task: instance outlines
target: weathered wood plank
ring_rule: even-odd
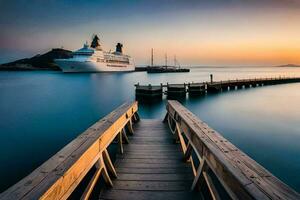
[[[126,159],[124,158],[131,159],[174,159],[178,160],[180,157],[178,156],[178,152],[176,153],[172,153],[174,152],[167,154],[169,153],[161,153],[161,152],[154,154],[150,154],[150,152],[147,153],[149,154],[143,153],[137,154],[131,153],[125,156],[119,155],[117,155],[117,158],[122,159]]]
[[[188,173],[188,174],[192,173],[192,169],[188,166],[184,167],[170,168],[154,168],[156,169],[150,168],[125,168],[127,167],[116,168],[117,173],[125,173],[130,174],[128,173],[135,174],[184,174]]]
[[[190,181],[194,178],[192,174],[125,174],[119,173],[118,176],[118,180],[130,180],[141,181],[145,180],[150,181]]]
[[[139,181],[124,181],[116,180],[115,182],[114,180],[114,185],[113,189],[129,190],[142,191],[189,191],[190,187],[190,182],[186,181],[149,181],[145,180]]]
[[[195,193],[184,191],[171,191],[173,192],[167,191],[142,191],[144,192],[138,191],[118,190],[106,190],[108,191],[103,192],[100,199],[107,199],[122,200],[126,199],[135,200],[158,200],[162,199],[167,200],[175,200],[200,199],[200,198],[197,193]]]
[[[168,148],[166,149],[158,149],[152,148],[148,149],[136,148],[128,148],[130,147],[126,148],[125,146],[124,151],[125,152],[131,152],[135,153],[139,152],[143,154],[151,152],[153,152],[153,154],[162,153],[170,153],[177,152],[181,153],[181,151],[180,147],[175,146],[173,150]]]
[[[149,137],[137,138],[133,137],[132,139],[131,137],[131,141],[134,145],[134,143],[139,143],[154,144],[158,143],[159,144],[173,144],[173,141],[169,139],[173,138],[171,137]]]
[[[133,163],[133,164],[137,163],[154,164],[171,164],[169,165],[177,164],[181,164],[182,160],[183,159],[179,159],[180,157],[177,159],[157,159],[153,158],[149,159],[150,158],[145,159],[141,158],[140,159],[130,158],[120,159],[118,160],[118,164],[124,164]]]
[[[149,150],[147,149],[154,150],[171,150],[176,149],[180,150],[180,147],[178,145],[174,144],[131,144],[129,145],[125,147],[124,146],[124,150],[126,149],[131,150],[129,149],[140,150]]]
[[[128,168],[153,168],[151,169],[156,168],[175,168],[179,166],[168,164],[170,163],[118,163],[118,161],[116,161],[116,166],[119,168],[125,167]],[[189,163],[185,163],[187,164],[180,165],[180,167],[185,167],[189,168],[191,167]]]

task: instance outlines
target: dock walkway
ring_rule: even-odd
[[[167,125],[160,120],[143,119],[134,126],[134,135],[129,137],[129,145],[124,146],[124,154],[118,156],[115,164],[118,177],[113,182],[114,186],[110,189],[105,190],[100,194],[100,199],[175,199],[199,199],[198,195],[190,190],[194,176],[190,164],[183,161],[183,155],[179,144],[174,142],[174,138]]]

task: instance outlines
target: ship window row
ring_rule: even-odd
[[[129,59],[128,61],[114,60],[106,60],[106,62],[111,63],[122,63],[129,64]]]
[[[129,59],[127,58],[120,59],[118,58],[106,58],[106,60],[112,60],[125,61],[129,61]]]
[[[122,57],[116,56],[106,56],[104,57],[108,60],[129,60],[129,58],[125,57],[125,59],[122,55]]]
[[[107,64],[108,67],[124,67],[124,68],[128,66],[120,65],[115,65]]]
[[[122,61],[118,60],[120,61],[116,60],[106,60],[106,61],[103,59],[97,58],[97,62],[100,62],[113,63],[128,64],[129,64],[129,61]]]

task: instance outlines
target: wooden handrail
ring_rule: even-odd
[[[97,122],[80,135],[61,150],[26,177],[11,187],[0,195],[0,199],[67,199],[94,165],[97,169],[95,173],[83,194],[82,199],[88,199],[96,182],[100,175],[102,175],[107,185],[112,186],[111,180],[108,174],[108,170],[114,177],[116,174],[108,153],[107,148],[117,136],[125,136],[126,139],[125,127],[127,126],[129,131],[133,133],[132,126],[133,120],[137,119],[137,114],[138,106],[137,102],[133,102],[129,103],[125,103],[109,114]]]
[[[206,182],[213,199],[220,199],[220,195],[212,180],[208,171],[212,171],[232,199],[276,199],[280,200],[285,199],[296,200],[300,199],[300,195],[295,191],[282,182],[264,168],[211,128],[178,102],[170,99],[167,104],[167,113],[165,121],[168,121],[170,127],[176,138],[181,144],[185,160],[191,161],[195,177],[191,188],[193,189],[197,186],[201,187]],[[194,159],[199,159],[200,163],[197,167],[194,165]],[[197,156],[197,158],[193,158],[192,150]]]

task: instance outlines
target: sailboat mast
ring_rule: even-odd
[[[165,55],[165,66],[167,69],[167,63],[168,65],[167,60],[167,52]]]
[[[153,68],[153,58],[154,60],[153,55],[153,47],[151,50],[151,65]]]
[[[176,55],[174,55],[174,67],[176,67]]]

